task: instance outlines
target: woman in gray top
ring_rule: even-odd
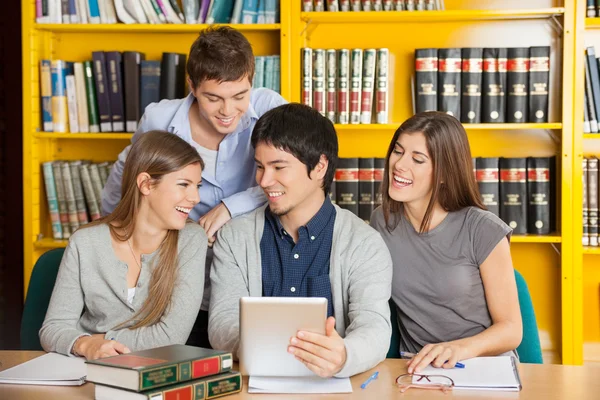
[[[198,188],[204,163],[193,147],[177,136],[163,131],[151,131],[140,137],[132,147],[124,169],[121,201],[111,214],[80,229],[72,236],[65,251],[44,323],[40,331],[41,344],[46,351],[84,356],[88,359],[95,359],[148,348],[186,342],[198,313],[203,295],[205,259],[208,239],[202,227],[194,223],[187,223],[189,211],[199,202]]]
[[[451,368],[460,360],[480,356],[498,355],[514,350],[520,343],[522,336],[522,323],[509,245],[511,229],[482,204],[472,168],[472,161],[467,135],[461,124],[454,117],[438,112],[419,113],[405,121],[395,133],[387,153],[385,171],[381,188],[382,206],[375,210],[371,219],[371,225],[380,232],[390,251],[393,261],[392,300],[396,303],[401,337],[400,351],[418,353],[408,364],[409,373],[418,372],[431,363],[435,367]]]

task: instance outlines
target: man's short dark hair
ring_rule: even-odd
[[[317,111],[305,105],[294,103],[289,103],[277,107],[264,114],[257,122],[253,130],[251,141],[254,148],[261,142],[290,153],[299,160],[306,165],[308,176],[317,165],[322,154],[326,157],[329,163],[323,182],[322,187],[326,195],[328,194],[334,177],[338,158],[338,142],[336,132],[330,120],[323,116]]]
[[[186,69],[194,89],[205,80],[215,80],[219,82],[231,82],[238,81],[246,76],[252,84],[255,70],[255,61],[251,45],[245,36],[236,29],[226,26],[212,26],[201,31],[199,36],[192,45],[189,54]]]

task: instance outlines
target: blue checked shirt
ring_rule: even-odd
[[[236,130],[224,138],[218,149],[215,175],[210,171],[203,171],[202,176],[203,184],[199,190],[200,201],[190,213],[190,218],[197,220],[221,202],[225,204],[232,217],[251,211],[263,204],[266,200],[261,188],[257,186],[255,179],[255,171],[254,150],[250,142],[252,131],[259,117],[271,109],[287,102],[280,95],[273,91],[261,88],[252,90],[248,110],[241,118]],[[185,99],[163,100],[158,103],[152,103],[147,107],[132,141],[133,143],[144,133],[151,130],[165,130],[175,134],[192,144],[192,138],[189,120],[189,109],[195,99],[191,93]],[[121,197],[121,183],[125,161],[131,146],[127,146],[120,154],[112,169],[102,193],[102,211],[104,215],[113,211]]]
[[[304,226],[300,227],[298,242],[294,243],[292,237],[285,231],[278,217],[272,214],[267,206],[265,210],[265,223],[260,245],[262,264],[262,274],[263,296],[272,297],[325,297],[328,302],[328,316],[333,316],[332,292],[329,275],[333,231],[336,214],[335,208],[327,197],[322,206],[315,216]]]

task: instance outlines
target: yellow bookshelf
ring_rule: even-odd
[[[514,47],[548,45],[552,47],[550,122],[545,124],[465,124],[474,157],[490,157],[557,156],[557,218],[558,232],[551,235],[514,235],[511,246],[514,264],[527,280],[536,310],[545,360],[570,364],[581,363],[581,338],[575,326],[581,323],[580,315],[573,309],[577,283],[573,274],[572,181],[573,153],[573,95],[575,28],[575,4],[551,0],[491,0],[484,2],[473,0],[445,0],[446,11],[402,12],[301,12],[301,0],[293,0],[291,7],[292,77],[301,77],[301,47],[332,49],[351,48],[388,48],[390,52],[389,125],[337,125],[341,157],[383,157],[393,134],[401,122],[413,114],[411,76],[414,72],[414,52],[415,48],[474,47]],[[292,81],[291,100],[301,101],[301,81],[297,78]]]
[[[596,51],[600,50],[600,18],[586,18],[585,1],[578,0],[576,12],[576,50],[575,66],[577,73],[574,78],[574,89],[575,95],[574,102],[574,131],[573,150],[574,154],[573,177],[573,197],[574,201],[573,218],[573,229],[577,234],[574,244],[574,259],[573,263],[576,274],[576,278],[579,282],[575,306],[575,310],[581,314],[582,323],[579,327],[583,344],[582,357],[584,361],[600,362],[600,271],[598,267],[600,263],[600,247],[585,247],[581,245],[582,219],[582,157],[594,155],[600,156],[600,134],[583,134],[583,122],[582,118],[584,103],[583,95],[585,86],[584,80],[585,56],[585,47],[594,46]]]
[[[415,48],[472,47],[514,47],[547,45],[552,47],[551,70],[550,122],[543,124],[483,124],[465,125],[474,157],[514,156],[557,156],[557,232],[550,235],[514,235],[511,248],[515,267],[527,278],[537,316],[546,361],[579,364],[583,362],[583,335],[600,342],[600,331],[588,333],[588,326],[600,326],[599,315],[583,305],[584,286],[600,276],[597,270],[585,274],[598,259],[596,249],[584,249],[581,245],[581,159],[585,142],[599,143],[590,135],[582,136],[583,95],[583,41],[589,35],[600,35],[600,19],[584,20],[585,1],[545,0],[445,0],[446,11],[406,12],[301,13],[301,0],[281,0],[281,24],[265,25],[236,25],[250,40],[257,55],[281,54],[281,88],[283,96],[292,101],[300,101],[301,48],[390,48],[390,121],[384,125],[336,125],[339,137],[341,157],[383,157],[393,134],[401,122],[412,115],[411,75],[414,69],[413,60]],[[23,78],[24,202],[25,290],[34,263],[43,252],[66,245],[66,241],[52,241],[40,167],[41,162],[60,159],[70,160],[84,158],[99,161],[114,159],[132,135],[119,133],[97,134],[57,134],[40,132],[39,60],[45,58],[78,61],[89,59],[93,50],[138,50],[146,53],[147,59],[158,59],[163,51],[186,53],[202,25],[43,25],[34,23],[34,1],[23,2]],[[598,304],[598,284],[594,300]]]
[[[118,51],[135,50],[145,53],[147,59],[159,60],[163,52],[188,53],[191,45],[200,31],[209,26],[201,24],[190,25],[106,24],[35,24],[35,1],[22,2],[23,82],[23,132],[24,162],[23,166],[24,198],[24,230],[24,284],[26,293],[32,268],[41,254],[50,249],[65,247],[68,241],[53,239],[49,222],[41,164],[45,161],[87,159],[93,161],[115,160],[122,149],[129,144],[132,133],[62,133],[42,132],[40,124],[39,63],[40,59],[61,59],[71,61],[82,61],[90,59],[93,50],[114,50]],[[281,1],[281,24],[230,25],[242,32],[250,41],[256,55],[267,55],[278,54],[281,58],[281,90],[283,97],[290,97],[290,11],[288,2]]]

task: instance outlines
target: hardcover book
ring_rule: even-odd
[[[506,76],[506,49],[498,48],[484,48],[483,53],[482,93],[482,122],[487,123],[501,123],[505,122],[505,94],[506,86],[505,82]]]
[[[446,113],[460,120],[461,92],[461,49],[457,48],[438,49],[438,110]]]
[[[462,86],[461,109],[460,121],[464,123],[481,123],[481,117],[482,78],[483,64],[483,48],[462,48],[462,71],[461,82]]]
[[[507,107],[507,114],[506,118],[508,123],[522,123],[527,122],[528,110],[528,91],[529,87],[528,83],[529,77],[529,48],[508,48],[507,64],[507,86],[508,90]]]
[[[143,400],[147,399],[154,400],[162,399],[167,400],[208,400],[240,392],[243,384],[240,372],[227,372],[187,382],[140,392],[134,392],[101,385],[95,385],[95,396],[96,400],[112,400],[116,399],[125,400]]]
[[[359,196],[358,217],[368,222],[373,211],[374,207],[374,194],[375,189],[374,180],[374,158],[359,158],[359,180],[358,184],[359,190]]]
[[[415,56],[416,94],[415,92],[416,104],[416,113],[428,111],[438,111],[438,105],[437,95],[438,87],[438,49],[415,49]]]
[[[358,205],[359,189],[358,185],[359,179],[359,162],[358,158],[340,158],[338,164],[335,175],[336,185],[336,204],[342,208],[346,209],[352,212],[353,214],[358,215]]]
[[[184,345],[170,345],[162,347],[125,354],[91,361],[87,361],[87,380],[95,383],[137,391],[152,389],[172,384],[191,380],[230,371],[233,363],[231,353],[227,352]]]
[[[499,217],[500,213],[499,198],[500,198],[499,187],[499,158],[482,158],[480,157],[476,159],[476,178],[478,185],[482,202],[486,206],[487,210]]]
[[[537,123],[541,123],[548,122],[549,91],[550,51],[550,47],[546,46],[540,47],[530,47],[529,91],[529,115],[528,122]]]
[[[502,220],[512,228],[514,234],[527,234],[527,194],[526,171],[526,158],[500,158],[500,194],[501,198],[500,207],[500,216]]]
[[[528,210],[528,214],[527,218],[528,224],[528,233],[535,234],[549,234],[551,230],[550,216],[552,211],[552,202],[550,186],[552,177],[550,173],[550,166],[553,159],[546,157],[529,157],[527,160],[527,194],[528,200],[527,204]]]

